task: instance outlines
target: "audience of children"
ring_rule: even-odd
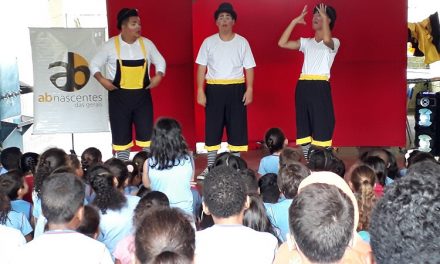
[[[268,173],[273,173],[277,174],[279,169],[279,158],[280,154],[283,149],[288,143],[288,141],[281,129],[277,128],[271,128],[266,132],[264,141],[266,146],[269,151],[270,155],[262,158],[259,165],[258,172],[260,175],[264,175]]]

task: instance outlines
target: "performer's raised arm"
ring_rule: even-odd
[[[278,42],[279,47],[287,49],[298,50],[300,47],[300,40],[289,40],[292,32],[295,27],[297,24],[301,24],[306,25],[305,19],[304,19],[306,14],[308,13],[307,9],[307,5],[305,5],[300,15],[292,20],[284,31]]]

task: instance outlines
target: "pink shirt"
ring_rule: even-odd
[[[121,264],[129,264],[133,263],[132,260],[135,250],[134,235],[129,235],[123,239],[118,243],[114,252],[113,251],[113,256],[120,261]]]

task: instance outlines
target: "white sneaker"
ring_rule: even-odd
[[[205,177],[209,171],[208,167],[206,168],[196,177],[198,179],[196,180],[200,180],[202,181],[206,178]]]

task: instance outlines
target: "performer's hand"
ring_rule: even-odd
[[[328,24],[330,23],[330,20],[328,16],[327,15],[326,10],[327,6],[322,3],[320,5],[319,3],[318,11],[320,16],[321,16],[322,21]]]
[[[253,93],[252,89],[250,89],[248,88],[245,93],[242,100],[242,103],[243,101],[245,106],[250,104],[251,102],[252,104],[253,98]]]
[[[155,75],[155,76],[151,78],[150,83],[150,85],[146,88],[149,88],[150,89],[155,87],[158,86],[162,79],[162,76],[158,74]]]
[[[293,20],[294,22],[295,20],[296,24],[304,24],[305,26],[306,22],[305,20],[305,16],[308,12],[307,9],[307,5],[305,5],[303,9],[301,14]]]
[[[206,101],[207,101],[205,92],[203,90],[199,90],[197,96],[197,103],[202,106],[205,107],[206,105]]]
[[[101,78],[99,81],[102,86],[109,91],[113,91],[118,89],[110,80],[105,78]]]

